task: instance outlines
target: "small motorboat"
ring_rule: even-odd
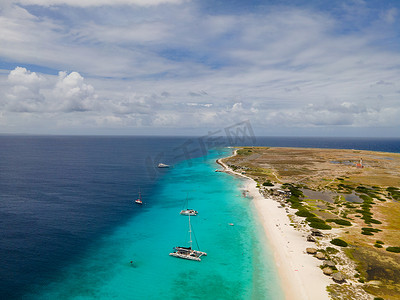
[[[166,164],[160,163],[158,164],[158,168],[169,168],[170,166]]]

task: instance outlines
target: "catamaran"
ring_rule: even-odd
[[[207,256],[207,254],[208,253],[197,250],[192,249],[192,230],[190,220],[190,214],[189,217],[189,234],[190,238],[189,243],[189,247],[175,247],[172,249],[176,250],[168,255],[173,256],[179,258],[197,261],[201,261],[200,257],[205,256]],[[196,242],[197,244],[197,239]]]
[[[143,204],[140,191],[139,189],[139,195],[138,199],[135,200],[135,203],[139,204]]]
[[[181,215],[192,216],[196,216],[198,213],[199,212],[193,209],[186,208],[186,209],[181,210],[180,213]],[[188,207],[188,196],[187,196],[185,201],[184,206]]]

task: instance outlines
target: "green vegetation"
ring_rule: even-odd
[[[326,250],[326,253],[331,254],[336,254],[340,251],[335,248],[331,247],[328,247],[324,250]]]
[[[323,223],[324,225],[325,221],[317,217],[307,217],[306,220],[307,221],[311,223],[311,222],[316,223]]]
[[[370,188],[363,186],[359,186],[354,190],[359,193],[365,194],[373,198],[377,198],[380,197],[376,194],[380,192],[380,188],[376,186],[373,186]]]
[[[352,204],[348,202],[347,201],[344,205],[348,208],[355,208],[357,207]]]
[[[327,219],[326,222],[333,222],[339,225],[347,226],[351,226],[352,224],[351,222],[343,219]]]
[[[309,211],[309,210],[303,208],[299,209],[295,214],[298,216],[303,217],[314,217],[317,216]]]
[[[325,223],[325,221],[319,218],[315,217],[308,217],[307,216],[306,221],[309,222],[309,226],[316,229],[329,230],[333,228],[329,225]]]
[[[386,190],[388,191],[390,196],[394,199],[398,201],[400,201],[400,192],[399,188],[395,187],[388,187]]]
[[[330,241],[330,243],[334,245],[336,245],[342,247],[346,247],[348,246],[347,242],[344,241],[338,238],[336,238]]]
[[[312,222],[308,224],[310,225],[309,226],[316,229],[327,230],[329,230],[333,228],[329,225],[325,223],[316,223]]]
[[[373,235],[373,233],[376,233],[382,231],[382,230],[370,227],[363,227],[362,230],[361,234],[366,235]]]
[[[274,186],[274,184],[269,180],[268,180],[264,182],[263,185],[264,186]]]
[[[381,222],[377,220],[372,218],[371,208],[373,203],[373,199],[368,195],[367,195],[364,194],[359,197],[365,201],[361,204],[361,208],[363,209],[356,210],[357,213],[361,213],[362,215],[361,219],[362,218],[366,224],[372,224],[370,223],[378,224],[382,224]],[[356,187],[358,188],[357,189],[365,190],[367,188],[362,187],[364,189],[361,189],[361,187]]]
[[[341,183],[339,184],[338,185],[338,189],[341,190],[346,190],[350,192],[354,189],[353,188],[351,185],[348,185]]]
[[[368,231],[362,231],[361,234],[366,235],[373,235],[373,233]]]
[[[240,155],[247,156],[252,154],[252,150],[248,148],[245,148],[237,150],[237,154]]]
[[[377,240],[376,243],[379,244],[384,244],[384,242],[379,240]]]
[[[374,247],[378,248],[382,248],[384,247],[380,244],[375,243],[374,246]]]
[[[292,195],[287,201],[290,203],[292,208],[297,209],[303,208],[302,207],[302,200],[297,197],[296,197]]]
[[[304,195],[302,191],[297,187],[292,185],[293,184],[284,184],[283,183],[282,188],[286,188],[290,190],[292,196],[300,198],[298,197],[304,197]]]
[[[400,253],[400,247],[387,247],[386,250],[387,251],[396,253]]]

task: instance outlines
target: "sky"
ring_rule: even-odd
[[[400,1],[396,0],[296,0],[76,0],[0,0],[0,134],[181,135],[202,135],[223,130],[244,121],[249,123],[257,136],[325,136],[400,137]]]

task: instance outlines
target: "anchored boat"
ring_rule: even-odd
[[[139,204],[143,204],[140,191],[139,189],[139,195],[138,199],[135,200],[135,203]]]
[[[168,255],[184,259],[197,261],[201,261],[201,257],[207,255],[207,253],[199,250],[194,250],[192,247],[192,229],[190,221],[190,214],[189,217],[189,234],[190,238],[189,243],[189,247],[180,247],[180,246],[172,248],[176,250]],[[196,239],[196,243],[197,245],[197,241]]]
[[[181,215],[192,216],[196,216],[198,213],[199,212],[193,209],[186,208],[186,209],[181,210],[180,213]],[[184,207],[188,207],[188,194],[184,203]]]

